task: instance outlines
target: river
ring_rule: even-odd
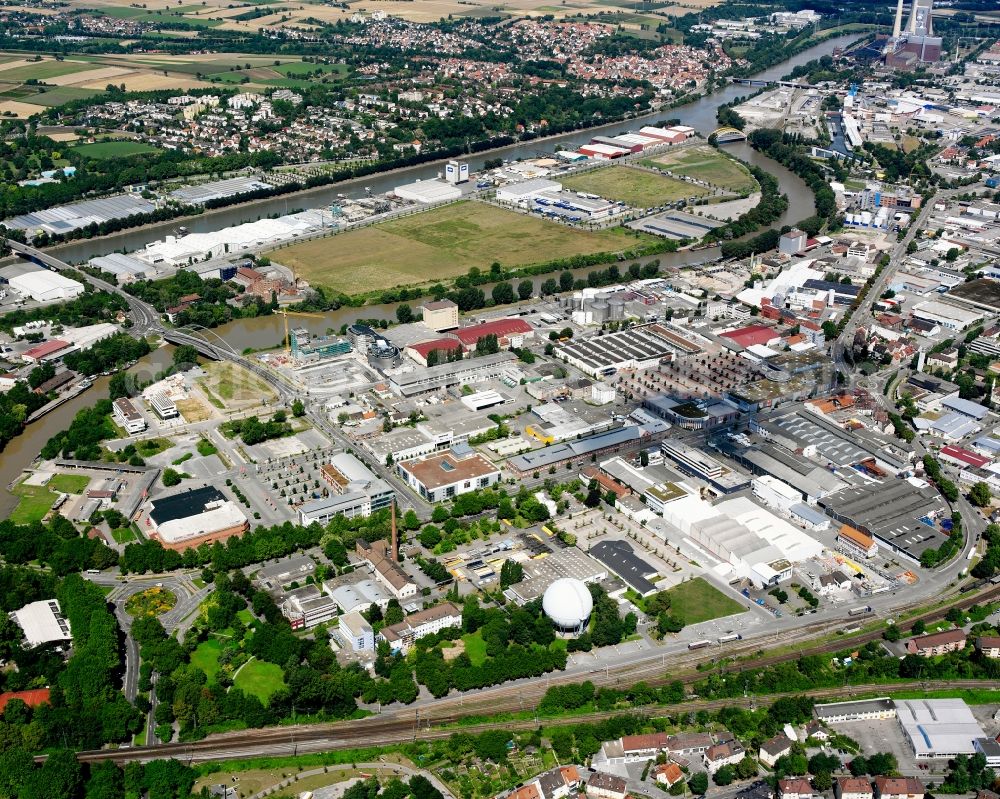
[[[716,108],[753,91],[750,87],[732,85],[680,108],[664,110],[622,122],[504,148],[468,158],[472,171],[481,169],[486,158],[528,158],[551,153],[555,145],[580,146],[592,137],[633,130],[655,119],[676,118],[706,135],[716,128]],[[374,193],[384,193],[403,183],[436,176],[441,163],[431,163],[326,187],[292,197],[267,200],[252,205],[222,209],[185,222],[190,232],[206,232],[299,207],[314,207],[334,202],[337,194],[363,195],[367,186]],[[8,444],[0,456],[0,518],[8,516],[17,499],[5,489],[32,462],[50,436],[68,427],[75,413],[107,395],[108,377],[96,380],[94,387],[32,424]],[[742,143],[726,145],[727,152],[774,175],[790,206],[773,227],[789,224],[815,213],[812,193],[800,179],[784,167]],[[114,251],[134,250],[176,228],[177,221],[89,241],[74,242],[49,250],[65,261],[78,262]],[[215,330],[236,349],[273,347],[283,337],[283,322],[279,316],[237,320]],[[395,318],[396,304],[341,309],[325,314],[322,320],[297,320],[318,334],[353,322],[360,318]],[[857,39],[855,34],[829,40],[753,77],[770,80],[781,78],[794,67],[827,54]],[[172,347],[159,348],[141,361],[129,371],[145,381],[170,365]],[[712,260],[719,255],[716,248],[656,255],[664,266],[680,266]],[[536,287],[551,275],[534,277]]]

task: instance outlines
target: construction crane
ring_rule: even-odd
[[[312,318],[316,318],[320,319],[325,318],[322,314],[310,313],[293,311],[289,311],[285,309],[279,309],[276,311],[284,317],[284,339],[286,355],[290,353],[290,339],[288,319],[289,316]]]

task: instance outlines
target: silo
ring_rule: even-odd
[[[620,296],[612,296],[608,301],[609,311],[610,315],[609,318],[614,321],[619,321],[625,319],[625,311],[626,299]]]
[[[605,301],[601,300],[597,300],[590,304],[589,310],[591,311],[593,322],[595,324],[601,324],[610,318],[610,313],[609,304]]]

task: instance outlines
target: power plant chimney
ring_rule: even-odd
[[[398,535],[396,517],[396,511],[395,498],[393,497],[391,504],[391,559],[398,563],[399,561]]]
[[[899,39],[901,35],[901,31],[903,11],[903,0],[898,0],[893,31],[893,39]]]

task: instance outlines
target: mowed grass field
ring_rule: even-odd
[[[560,180],[565,188],[574,191],[596,194],[606,199],[624,202],[632,207],[649,208],[683,199],[702,196],[708,192],[702,187],[669,177],[625,166],[608,166]]]
[[[700,577],[679,584],[668,590],[671,601],[671,614],[681,619],[688,625],[743,612],[744,608],[742,604],[724,594]]]
[[[474,201],[461,201],[446,206],[327,238],[316,239],[273,251],[268,255],[274,260],[294,269],[298,275],[311,283],[349,294],[431,282],[465,274],[470,267],[488,268],[495,260],[511,268],[577,255],[619,251],[632,248],[638,241],[633,235],[620,229],[592,232],[577,229]],[[640,241],[652,240],[641,236]]]
[[[263,704],[267,704],[271,696],[285,685],[282,668],[272,663],[256,660],[252,660],[239,669],[234,679],[233,685],[247,694],[251,694],[257,697]]]
[[[159,152],[158,148],[140,141],[108,141],[73,146],[73,150],[78,153],[96,159],[108,159]]]
[[[652,166],[659,166],[677,174],[708,182],[714,185],[737,193],[756,190],[757,184],[749,170],[741,163],[710,146],[701,146],[682,150],[652,159],[648,163]]]

